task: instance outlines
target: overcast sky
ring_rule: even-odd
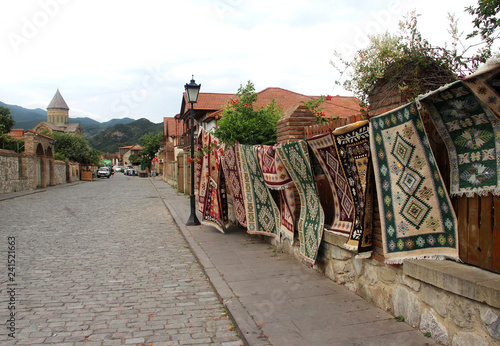
[[[184,84],[190,81],[192,73],[202,92],[235,93],[240,85],[251,79],[258,91],[268,87],[279,87],[307,95],[350,95],[334,84],[337,74],[330,62],[336,49],[348,56],[357,50],[366,47],[367,35],[397,30],[398,21],[412,9],[420,13],[419,26],[424,37],[434,44],[442,44],[449,39],[447,13],[456,13],[465,32],[471,32],[471,17],[463,12],[466,6],[477,4],[477,0],[410,0],[392,1],[370,0],[190,0],[175,1],[144,0],[25,0],[0,2],[1,23],[0,56],[0,101],[29,108],[46,108],[58,87],[69,106],[71,117],[87,116],[99,121],[128,117],[136,119],[144,117],[156,123],[179,112]]]

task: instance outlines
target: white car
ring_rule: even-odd
[[[97,178],[103,177],[110,178],[111,174],[111,169],[108,167],[100,167],[97,173]]]

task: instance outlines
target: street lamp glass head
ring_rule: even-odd
[[[185,84],[185,88],[188,101],[188,103],[196,103],[198,97],[201,84],[195,84],[194,75],[189,84]]]

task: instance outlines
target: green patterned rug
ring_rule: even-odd
[[[463,82],[458,81],[422,97],[420,102],[429,112],[433,121],[447,148],[450,161],[451,188],[450,195],[471,197],[476,194],[484,196],[490,193],[500,196],[500,167],[498,163],[500,159],[500,120],[476,96]]]
[[[414,101],[412,103],[371,119],[370,136],[372,154],[380,214],[385,262],[391,264],[398,264],[409,258],[418,259],[443,259],[448,258],[459,260],[458,253],[457,221],[450,200],[438,169],[421,119]]]
[[[281,144],[276,146],[277,153],[295,184],[299,194],[301,207],[299,219],[297,223],[297,227],[299,236],[301,257],[308,262],[314,264],[316,259],[323,234],[324,222],[324,213],[320,203],[315,181],[311,170],[308,152],[307,143],[301,140],[301,141],[285,144]]]
[[[475,93],[477,97],[495,113],[497,117],[500,117],[500,63],[497,64],[468,76],[462,81]]]
[[[244,195],[247,227],[247,232],[251,234],[259,234],[276,237],[280,241],[280,212],[264,182],[253,146],[249,145],[240,145],[240,169],[242,176],[243,191]]]

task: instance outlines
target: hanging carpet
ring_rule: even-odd
[[[227,195],[224,175],[221,168],[221,158],[220,151],[213,148],[217,144],[217,140],[203,129],[201,129],[200,134],[202,141],[198,141],[198,153],[202,152],[196,159],[196,172],[197,178],[199,211],[202,215],[201,223],[207,225],[214,227],[223,233],[228,222],[227,203]]]
[[[477,97],[495,113],[497,117],[500,117],[500,63],[497,64],[488,68],[479,71],[467,77],[462,81],[474,92]]]
[[[333,136],[329,133],[313,137],[307,141],[312,150],[319,162],[326,176],[331,188],[334,204],[334,217],[332,225],[325,230],[342,235],[349,238],[354,225],[354,203],[351,189],[344,173],[343,169],[335,144]]]
[[[458,260],[457,220],[437,166],[421,118],[414,102],[371,119],[370,134],[371,147],[381,223],[385,263],[401,263],[408,258],[419,259],[423,258],[438,259],[450,258]]]
[[[347,243],[345,244],[346,248],[352,251],[363,252],[367,252],[372,250],[372,214],[373,208],[372,204],[373,192],[373,188],[371,183],[372,171],[371,156],[369,138],[369,124],[368,120],[364,120],[338,128],[332,134],[343,170],[346,180],[350,189],[353,203],[353,212],[354,216],[352,226]]]
[[[238,221],[243,227],[247,227],[245,208],[241,177],[238,160],[240,159],[239,154],[240,146],[237,144],[226,148],[225,149],[225,154],[222,160],[222,165],[228,189],[233,198],[233,203],[235,216]]]
[[[198,134],[197,143],[196,153],[195,164],[196,162],[195,171],[196,171],[195,194],[197,197],[198,206],[198,210],[202,215],[204,212],[205,204],[209,178],[209,156],[208,151],[210,143],[210,134],[202,128]]]
[[[301,208],[300,215],[297,226],[300,242],[300,253],[302,258],[306,261],[313,264],[315,263],[323,234],[324,220],[324,213],[321,206],[316,185],[311,168],[308,152],[307,143],[303,140],[296,142],[277,145],[276,148],[277,154],[283,163],[296,186],[300,197]]]
[[[500,121],[489,108],[485,106],[463,82],[458,81],[420,98],[421,103],[429,112],[433,121],[447,148],[450,161],[451,190],[449,195],[471,197],[476,194],[484,196],[490,193],[500,196]]]
[[[268,188],[274,190],[279,190],[280,194],[281,208],[281,231],[291,242],[293,245],[294,228],[295,198],[293,182],[280,159],[276,154],[276,150],[273,146],[263,145],[257,145],[255,148],[257,155],[259,165],[261,169],[264,181]]]
[[[240,145],[240,168],[242,176],[243,193],[245,202],[245,206],[247,227],[247,232],[251,234],[260,234],[274,237],[280,240],[280,213],[269,191],[264,182],[261,171],[258,164],[258,160],[255,152],[253,146],[249,145]]]

